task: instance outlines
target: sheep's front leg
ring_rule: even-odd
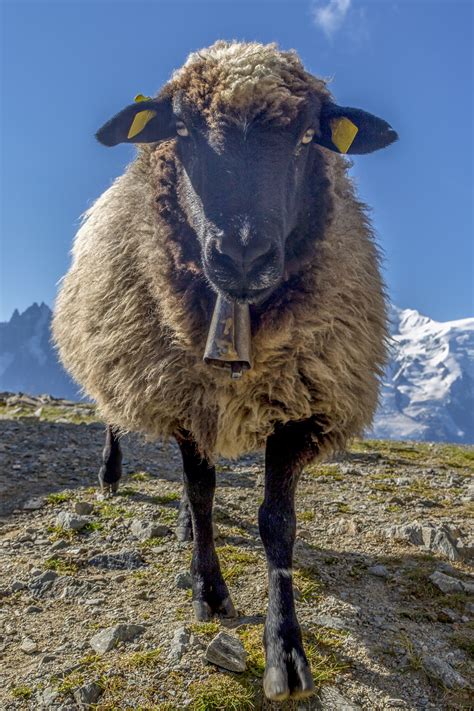
[[[301,632],[295,611],[292,576],[292,555],[296,529],[294,498],[298,478],[303,465],[314,449],[311,436],[314,426],[310,420],[298,423],[289,423],[280,427],[267,439],[265,470],[265,491],[264,500],[259,510],[259,525],[261,537],[266,551],[269,581],[269,601],[264,633],[266,664],[264,679],[264,690],[267,697],[273,700],[282,700],[289,697],[299,698],[311,695],[315,690],[308,662],[304,651]]]
[[[102,464],[100,468],[98,476],[101,489],[105,493],[113,494],[117,492],[119,483],[122,473],[122,453],[119,438],[109,424],[106,429],[106,435],[104,447],[102,454]]]
[[[181,431],[176,437],[180,448],[183,460],[185,495],[191,513],[193,536],[193,551],[191,569],[193,580],[193,605],[196,618],[201,621],[210,620],[214,614],[224,617],[232,617],[236,614],[226,585],[223,578],[213,540],[212,511],[216,480],[215,468],[200,456],[196,445],[190,433]]]

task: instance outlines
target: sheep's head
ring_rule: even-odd
[[[115,145],[120,142],[151,143],[175,137],[179,179],[178,194],[183,209],[200,242],[203,268],[210,283],[219,292],[243,303],[263,300],[280,282],[283,277],[288,246],[299,225],[315,207],[309,179],[324,158],[319,146],[341,153],[367,153],[384,147],[396,140],[397,135],[385,121],[363,111],[334,104],[324,82],[307,73],[294,52],[281,52],[273,45],[219,42],[206,50],[193,54],[155,99],[144,100],[126,107],[99,130],[97,138],[106,145]]]

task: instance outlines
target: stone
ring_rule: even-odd
[[[132,534],[142,542],[157,538],[163,537],[168,535],[172,532],[169,527],[155,522],[150,522],[136,519],[132,521],[130,528]]]
[[[220,632],[209,644],[205,652],[204,658],[208,661],[216,665],[229,671],[238,672],[244,672],[246,669],[246,660],[247,654],[241,641],[237,638],[225,632]]]
[[[474,581],[461,581],[462,586],[464,591],[469,594],[474,594]]]
[[[468,685],[466,681],[450,664],[439,658],[428,654],[422,656],[422,665],[427,674],[433,678],[439,681],[445,686],[451,689],[464,688]]]
[[[27,637],[23,638],[20,645],[20,649],[27,654],[34,654],[38,649],[37,643],[32,639],[30,637]]]
[[[439,553],[450,560],[459,560],[461,557],[456,547],[456,542],[451,535],[448,529],[444,527],[440,527],[436,529],[430,526],[423,526],[421,530],[422,534],[423,543],[430,551]]]
[[[68,542],[62,539],[60,539],[52,544],[49,549],[49,552],[54,553],[60,550],[62,550],[69,547],[69,546]]]
[[[16,580],[12,582],[11,587],[11,591],[13,592],[17,592],[25,589],[27,586],[24,582]]]
[[[24,502],[22,508],[26,511],[35,511],[40,509],[44,506],[46,502],[44,497],[33,497]]]
[[[50,708],[53,703],[57,700],[59,696],[59,692],[52,686],[47,686],[43,691],[38,694],[40,701],[46,708]]]
[[[170,647],[169,658],[173,660],[179,660],[188,647],[190,643],[190,634],[186,628],[184,626],[177,628],[175,632],[171,641]]]
[[[91,514],[93,510],[93,504],[83,501],[77,501],[74,505],[74,512],[81,516],[85,515],[86,516]]]
[[[444,593],[460,592],[464,592],[463,583],[459,580],[447,575],[439,571],[435,571],[432,575],[429,576],[429,580],[439,589]]]
[[[76,702],[81,706],[89,706],[96,703],[103,692],[102,686],[95,682],[91,682],[86,684],[85,684],[74,691],[73,696]]]
[[[144,625],[124,624],[118,624],[116,625],[105,629],[93,636],[89,641],[90,646],[99,654],[103,654],[109,651],[122,641],[130,641],[139,635],[142,634],[145,629]]]
[[[439,553],[450,560],[458,560],[462,557],[457,549],[456,540],[450,527],[446,525],[436,526],[431,523],[425,523],[421,524],[416,521],[410,524],[389,527],[384,530],[385,535],[389,538],[394,538],[397,540],[405,540],[417,546],[423,546],[428,550],[435,553]]]
[[[131,570],[136,569],[145,565],[145,562],[139,552],[134,550],[125,550],[115,554],[99,554],[92,557],[88,560],[88,564],[95,567],[119,570]]]
[[[56,519],[56,525],[66,530],[74,530],[78,531],[83,529],[89,522],[89,519],[82,516],[75,515],[74,513],[63,511],[61,511],[58,515]]]
[[[40,613],[44,610],[40,607],[35,605],[29,605],[25,610],[26,613],[29,614],[35,614]]]
[[[359,711],[361,707],[353,703],[343,696],[336,686],[332,685],[328,685],[324,684],[318,691],[318,697],[321,705],[320,707],[321,711]]]
[[[175,583],[178,588],[183,589],[191,589],[193,580],[192,579],[192,574],[187,571],[181,571],[176,574],[175,579]]]
[[[384,565],[381,564],[377,564],[372,566],[368,567],[367,572],[371,575],[382,578],[388,578],[389,574],[389,573],[387,569]]]

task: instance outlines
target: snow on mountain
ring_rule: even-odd
[[[391,316],[392,354],[385,376],[381,396],[381,401],[370,436],[379,438],[408,439],[474,443],[474,318],[439,323],[410,309],[402,310],[392,306]],[[60,365],[50,341],[51,309],[44,303],[39,306],[35,303],[21,314],[16,310],[8,323],[0,323],[0,390],[19,391],[34,394],[48,393],[54,396],[79,399],[78,389]]]
[[[373,437],[474,443],[474,318],[470,318],[440,323],[420,314],[416,310],[391,308],[392,355],[383,385],[380,405],[371,434]]]
[[[50,340],[50,328],[52,313],[48,305],[35,303],[21,314],[16,309],[9,322],[0,323],[0,391],[19,391],[37,395],[46,393],[59,397],[79,399],[78,389],[71,380],[58,361]]]

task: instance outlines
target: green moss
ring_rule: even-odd
[[[307,603],[316,601],[321,597],[322,589],[322,584],[316,577],[314,573],[311,569],[300,568],[293,571],[293,580],[299,592],[301,600]]]
[[[189,692],[192,702],[189,708],[193,711],[249,711],[255,708],[255,693],[249,681],[244,677],[240,678],[219,672],[215,672],[202,681],[193,682],[189,687]]]
[[[301,521],[308,522],[313,521],[315,517],[315,513],[316,512],[307,510],[301,512],[297,514],[297,518]]]
[[[59,574],[64,575],[73,575],[77,572],[78,568],[77,564],[71,562],[67,562],[60,558],[55,557],[51,557],[46,560],[44,565],[45,569],[49,570],[53,570]]]
[[[65,529],[62,527],[57,525],[47,526],[47,530],[50,535],[50,541],[54,542],[58,540],[66,540],[71,541],[77,539],[79,532],[75,530],[71,529]]]
[[[169,503],[180,500],[180,494],[176,492],[168,492],[160,495],[156,495],[152,497],[153,502],[159,505],[163,505]]]
[[[218,546],[217,551],[221,565],[222,574],[227,582],[231,582],[235,580],[255,566],[259,562],[259,558],[255,553],[244,550],[232,545]]]
[[[53,505],[64,503],[72,499],[74,495],[70,492],[64,491],[62,492],[52,493],[47,496],[46,499],[47,502]]]
[[[309,475],[314,478],[325,477],[329,477],[336,481],[341,481],[345,479],[344,475],[341,473],[336,465],[327,465],[313,464],[306,467],[305,472]]]
[[[247,672],[253,676],[258,678],[263,677],[265,666],[265,660],[263,644],[263,630],[261,625],[256,626],[248,626],[236,631],[241,640],[247,653]]]
[[[122,657],[120,665],[128,669],[148,669],[156,667],[160,662],[162,653],[160,648],[152,650],[145,650],[131,653]]]
[[[33,689],[26,685],[20,685],[13,688],[11,695],[16,699],[20,699],[27,700],[31,697],[33,693]]]
[[[142,482],[148,481],[152,478],[150,474],[148,472],[142,471],[141,471],[130,474],[130,478],[135,481]]]
[[[220,631],[220,626],[218,622],[214,621],[207,622],[197,622],[190,625],[190,628],[193,634],[200,635],[207,637],[214,637]]]

